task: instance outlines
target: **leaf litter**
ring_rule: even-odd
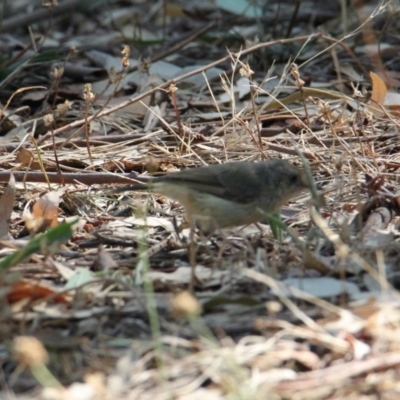
[[[29,1],[16,0],[4,8],[2,30],[2,71],[0,181],[10,182],[1,198],[2,256],[2,365],[7,388],[16,398],[93,399],[117,396],[128,399],[265,398],[283,399],[364,398],[398,395],[399,346],[398,265],[398,117],[396,45],[390,33],[398,27],[395,3],[323,7],[317,2],[269,2],[267,6],[238,2],[234,8],[222,0],[216,4],[139,2],[89,3],[77,9],[78,2],[45,3],[47,10],[37,6],[28,14]],[[180,204],[156,195],[139,193],[109,194],[114,184],[126,184],[174,170],[231,161],[283,158],[301,166],[298,150],[308,162],[322,200],[304,194],[284,207],[280,238],[275,240],[267,224],[224,231],[211,239],[198,237],[192,244],[190,231],[176,232],[184,217]],[[34,44],[24,28],[28,25],[37,39]],[[29,213],[32,229],[23,223]]]

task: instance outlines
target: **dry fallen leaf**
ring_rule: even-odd
[[[52,302],[65,304],[69,303],[65,294],[58,294],[51,289],[38,284],[33,284],[29,282],[20,281],[16,283],[11,287],[10,291],[7,295],[7,301],[11,304],[15,303],[24,299],[29,299],[32,301],[46,298],[52,296]]]
[[[377,116],[383,114],[380,110],[380,106],[384,104],[387,92],[386,86],[384,82],[376,73],[370,72],[370,76],[372,83],[372,92],[370,100],[371,100],[371,105],[369,108],[372,113]]]
[[[18,152],[16,159],[17,162],[21,163],[21,165],[15,169],[20,169],[27,166],[31,169],[32,169],[36,170],[41,169],[39,162],[35,161],[34,160],[34,155],[32,151],[28,149],[21,147]]]
[[[36,233],[45,231],[48,228],[57,226],[58,222],[58,209],[61,197],[65,192],[67,188],[62,188],[57,191],[53,192],[49,192],[44,195],[38,199],[34,205],[32,210],[32,214],[31,218],[25,218],[25,222],[27,229],[31,232]]]

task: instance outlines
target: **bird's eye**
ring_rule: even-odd
[[[297,175],[291,175],[289,178],[289,183],[294,185],[295,184],[297,183],[298,179]]]

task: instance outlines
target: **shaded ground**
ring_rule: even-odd
[[[42,9],[39,2],[15,0],[2,9],[0,88],[1,111],[0,180],[6,184],[0,207],[2,289],[1,338],[2,398],[106,399],[118,396],[124,399],[237,399],[398,398],[398,371],[398,251],[398,111],[398,3],[355,2],[343,10],[337,2],[276,2],[236,10],[240,2],[190,4],[163,2],[61,2],[55,9]],[[307,161],[320,196],[308,193],[293,200],[282,212],[285,225],[273,235],[268,224],[227,230],[209,240],[190,239],[190,231],[175,232],[183,217],[182,206],[164,197],[142,193],[109,194],[111,187],[151,173],[158,175],[185,168],[230,161],[284,158],[301,167],[300,152]],[[18,260],[5,257],[20,248],[31,250]],[[192,296],[189,292],[194,266],[197,278]],[[72,229],[62,222],[79,220]]]

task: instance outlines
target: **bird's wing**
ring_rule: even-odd
[[[230,163],[217,165],[182,171],[162,177],[162,181],[167,183],[180,183],[185,184],[192,189],[220,197],[224,199],[244,203],[250,202],[260,194],[261,189],[256,177],[253,163],[242,162],[240,163]]]

